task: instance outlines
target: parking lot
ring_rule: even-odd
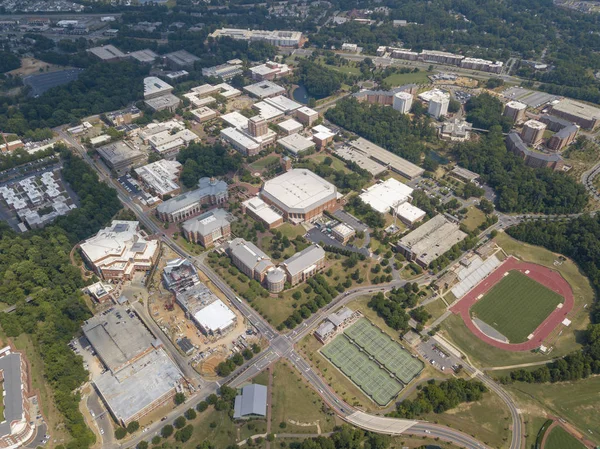
[[[340,242],[334,238],[329,233],[318,228],[314,226],[314,228],[307,232],[305,236],[308,240],[314,243],[319,244],[322,242],[324,245],[328,245],[343,249],[349,250],[357,253],[361,253],[368,257],[370,256],[369,250],[366,248],[358,248],[352,245],[344,245]]]
[[[79,69],[70,69],[61,71],[29,76],[23,79],[24,84],[31,87],[30,96],[37,97],[41,95],[49,89],[68,83],[77,79],[84,69]]]
[[[431,365],[442,372],[449,373],[457,368],[461,363],[460,359],[453,355],[436,346],[434,340],[430,340],[428,341],[419,343],[416,349],[419,354]]]
[[[368,226],[362,222],[346,212],[342,210],[337,210],[332,214],[339,220],[353,228],[357,232],[367,232]]]

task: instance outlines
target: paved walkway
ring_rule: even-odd
[[[541,265],[520,261],[513,257],[509,257],[497,269],[450,308],[453,313],[460,315],[466,325],[478,338],[495,347],[509,351],[529,351],[538,348],[550,334],[567,316],[574,306],[573,292],[569,284],[559,273]],[[480,297],[492,289],[503,277],[505,271],[516,270],[522,272],[529,271],[527,276],[563,296],[564,300],[563,307],[555,309],[548,317],[533,333],[534,337],[525,342],[516,344],[506,343],[496,340],[483,333],[473,322],[470,315],[470,309]]]
[[[360,411],[356,411],[344,419],[352,424],[364,429],[380,433],[391,435],[398,435],[404,432],[411,427],[418,423],[417,421],[404,419],[381,417],[368,414]]]

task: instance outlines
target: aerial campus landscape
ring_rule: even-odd
[[[277,1],[227,0],[0,0],[0,448],[105,449],[276,449],[594,449],[600,447],[600,214],[600,11],[596,1],[534,0]]]

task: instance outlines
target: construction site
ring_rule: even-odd
[[[176,254],[168,247],[163,247],[163,252],[148,284],[148,305],[151,315],[166,337],[172,341],[184,355],[190,357],[190,361],[195,370],[204,376],[215,376],[215,367],[235,352],[240,352],[256,343],[261,344],[255,331],[221,291],[212,284],[202,273],[195,269],[191,263],[178,258]],[[227,327],[216,332],[202,327],[198,321],[198,312],[194,313],[195,309],[208,311],[210,305],[219,305],[219,311],[227,317],[229,322]],[[167,276],[174,267],[180,271],[179,276]],[[196,294],[193,299],[195,308],[189,306],[192,289]],[[215,314],[208,314],[207,319],[211,321],[215,319]],[[182,267],[186,269],[185,275],[181,276]]]

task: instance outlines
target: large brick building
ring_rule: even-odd
[[[324,211],[333,210],[338,200],[338,193],[335,186],[307,169],[293,169],[275,178],[266,181],[260,192],[261,199],[282,215],[286,220],[295,223],[300,223],[310,221],[322,215]]]

